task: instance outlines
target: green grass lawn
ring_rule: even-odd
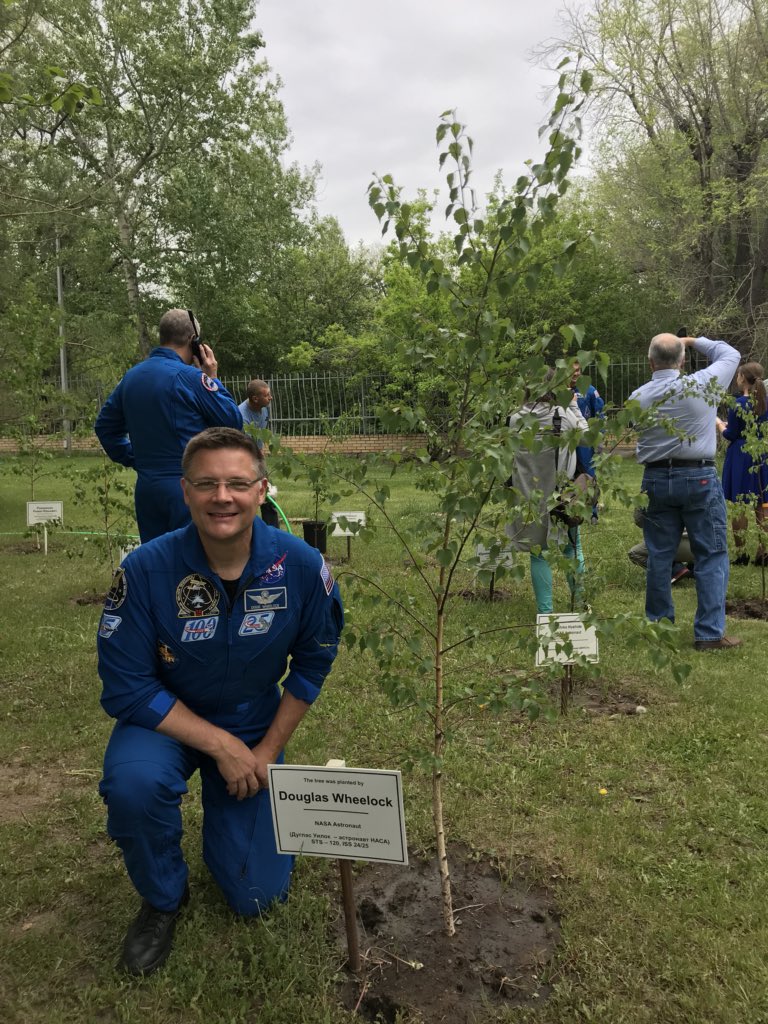
[[[503,1021],[704,1024],[768,1023],[768,902],[763,899],[768,882],[768,713],[764,694],[768,644],[763,622],[729,622],[729,631],[745,640],[740,650],[697,655],[691,648],[695,592],[685,583],[676,597],[681,653],[693,667],[683,684],[654,669],[647,649],[620,636],[603,644],[597,677],[577,683],[576,705],[567,718],[526,719],[513,710],[496,713],[469,700],[459,713],[446,766],[446,815],[451,837],[549,887],[562,913],[563,941],[547,973],[555,986],[550,1000],[535,1008],[507,1010]],[[334,983],[344,959],[329,938],[329,918],[338,912],[333,866],[320,859],[299,862],[289,902],[260,923],[233,920],[201,862],[198,793],[194,787],[185,809],[193,901],[179,926],[174,953],[166,969],[144,982],[129,981],[114,970],[122,935],[137,903],[119,856],[104,832],[104,812],[96,790],[110,722],[100,709],[94,638],[101,607],[76,599],[106,591],[111,571],[97,536],[53,532],[47,559],[24,534],[25,481],[0,463],[0,561],[4,595],[0,751],[0,1020],[8,1024],[149,1024],[300,1024],[343,1024],[353,1018],[338,1005]],[[417,709],[394,710],[379,691],[369,657],[343,647],[323,694],[289,748],[290,761],[319,764],[340,756],[352,767],[398,768],[428,731]],[[640,537],[627,509],[608,506],[598,526],[582,528],[591,605],[598,617],[642,609],[644,581],[625,553]],[[456,600],[455,631],[533,621],[535,610],[528,578],[500,583],[505,599],[495,603]],[[65,502],[64,530],[99,530],[95,508],[73,504],[77,479],[97,463],[97,458],[53,459],[35,497]],[[501,632],[488,645],[462,648],[452,671],[482,683],[531,668],[532,660]],[[430,848],[429,780],[419,767],[404,773],[406,818],[412,848]],[[408,582],[402,549],[383,531],[371,544],[352,543],[352,567]],[[412,485],[393,482],[392,510],[404,520],[430,515],[430,500]],[[280,501],[290,518],[307,512],[307,492],[290,480],[280,487]],[[758,596],[760,570],[742,567],[732,571],[731,595]],[[640,473],[628,463],[620,471],[624,486],[637,489]],[[645,715],[609,714],[622,703],[645,705]],[[328,553],[339,562],[347,542],[332,539]],[[566,585],[560,579],[556,596],[565,611]],[[455,589],[475,586],[468,570]],[[349,498],[342,508],[365,508],[365,502]]]

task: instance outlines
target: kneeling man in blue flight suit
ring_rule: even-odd
[[[202,782],[204,860],[232,909],[241,915],[257,915],[287,894],[294,858],[277,853],[269,804],[267,765],[282,760],[283,748],[317,696],[336,656],[343,615],[338,588],[320,554],[299,539],[266,525],[257,515],[267,488],[263,456],[252,438],[236,429],[214,427],[191,438],[184,453],[182,486],[192,523],[153,540],[130,553],[115,574],[98,630],[99,671],[103,684],[102,706],[117,722],[107,748],[100,790],[108,809],[108,832],[121,848],[128,873],[143,902],[124,940],[121,964],[130,974],[147,975],[163,964],[170,953],[177,915],[189,898],[188,869],[181,851],[182,824],[180,805],[189,777],[198,769]]]

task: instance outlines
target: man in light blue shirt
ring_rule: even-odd
[[[246,389],[247,399],[238,406],[243,420],[243,425],[251,425],[259,429],[266,429],[269,425],[270,404],[272,400],[271,388],[266,381],[257,378],[250,381]],[[270,500],[266,500],[261,507],[261,518],[269,525],[279,528],[279,520],[276,508]],[[256,444],[259,449],[263,451],[263,440],[257,439]]]
[[[704,651],[737,647],[742,641],[725,636],[725,602],[729,573],[726,507],[719,476],[715,468],[717,404],[723,390],[729,386],[740,360],[739,352],[724,341],[660,334],[652,339],[648,354],[653,378],[631,394],[629,400],[655,412],[655,423],[641,432],[637,447],[637,459],[644,467],[642,489],[649,500],[643,535],[648,551],[646,586],[646,614],[651,621],[675,617],[671,586],[673,561],[683,530],[687,529],[696,567],[697,612],[694,621],[694,648]],[[688,346],[710,361],[707,367],[685,377],[681,373]]]
[[[260,429],[268,428],[269,421],[269,408],[272,398],[270,387],[268,383],[261,379],[252,379],[246,389],[247,399],[238,407],[242,415],[244,424],[249,424]],[[260,439],[256,441],[258,448],[263,449],[263,443]]]

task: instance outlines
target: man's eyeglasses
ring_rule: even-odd
[[[188,484],[197,491],[204,493],[213,493],[222,485],[228,490],[237,493],[244,493],[250,490],[263,479],[263,477],[250,480],[240,478],[236,478],[220,480],[205,478],[195,481],[185,478]]]

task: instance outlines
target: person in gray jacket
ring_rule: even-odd
[[[530,552],[531,576],[538,614],[553,613],[552,569],[547,554],[553,550],[562,550],[565,557],[577,560],[575,574],[569,574],[568,582],[574,599],[578,600],[584,571],[584,562],[578,526],[567,527],[550,515],[554,497],[568,480],[573,479],[576,469],[576,453],[569,445],[546,444],[538,451],[518,451],[509,484],[519,493],[521,502],[531,501],[533,507],[506,525],[505,531],[513,548],[522,552]],[[568,433],[588,431],[588,425],[579,409],[575,394],[567,407],[557,406],[554,393],[550,392],[535,400],[529,401],[509,417],[508,424],[511,431],[522,432],[535,425],[537,439],[546,439],[560,433],[564,441]],[[548,380],[553,379],[554,371],[549,369]]]

